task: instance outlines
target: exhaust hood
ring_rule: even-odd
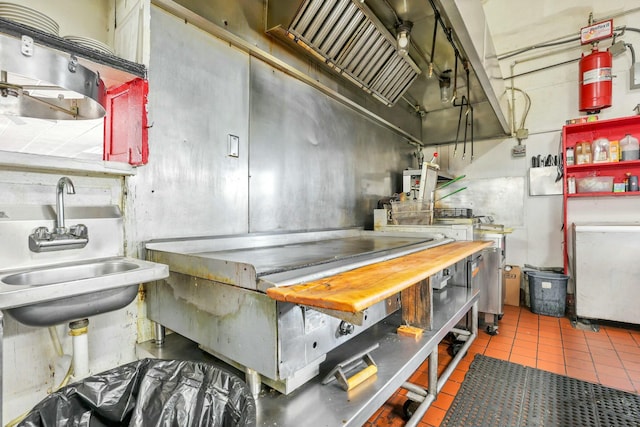
[[[422,125],[421,140],[423,145],[464,143],[464,126],[460,126],[461,106],[473,109],[473,138],[480,139],[506,137],[510,131],[507,118],[509,109],[504,93],[505,87],[491,37],[480,2],[472,0],[325,0],[267,0],[266,23],[267,32],[325,65],[390,107],[402,98],[411,105],[410,111],[420,114]],[[407,54],[399,54],[395,35],[405,22],[411,22],[411,40]]]
[[[351,0],[305,0],[300,5],[300,1],[269,1],[267,16],[267,32],[295,43],[311,55],[345,77],[382,102],[390,106],[397,102],[422,71],[408,55],[403,55],[398,52],[395,38],[367,7],[363,2],[355,2]]]

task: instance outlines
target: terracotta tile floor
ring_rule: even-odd
[[[526,307],[505,306],[505,314],[499,325],[499,335],[491,336],[482,331],[445,385],[419,425],[423,427],[439,427],[456,394],[475,354],[481,354],[607,386],[640,394],[640,330],[631,330],[601,325],[599,332],[577,330],[572,327],[568,318],[556,318],[534,314]],[[403,426],[405,422],[402,414],[406,391],[400,390],[371,417],[364,427],[383,426]],[[427,386],[427,362],[411,377],[410,381],[423,386]],[[439,373],[452,358],[447,352],[447,344],[441,344],[439,350]]]

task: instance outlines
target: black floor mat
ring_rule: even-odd
[[[503,426],[522,427],[526,426],[547,427],[591,426],[598,427],[623,427],[640,426],[640,396],[635,394],[516,364],[480,355],[476,355],[455,398],[440,427]]]

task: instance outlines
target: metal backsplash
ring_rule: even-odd
[[[378,199],[400,189],[402,169],[411,166],[413,148],[402,138],[307,85],[154,7],[151,25],[163,31],[151,31],[150,97],[150,162],[128,180],[127,241],[135,245],[150,239],[281,230],[299,230],[372,225],[372,212]],[[227,156],[227,134],[237,135],[240,140],[238,157]]]
[[[82,223],[87,226],[89,233],[89,243],[83,248],[48,252],[36,253],[29,250],[28,237],[37,227],[45,226],[52,230],[56,217],[56,207],[51,205],[0,205],[0,235],[4,236],[0,247],[0,270],[38,266],[61,262],[91,259],[113,256],[122,256],[124,251],[123,236],[123,223],[120,210],[117,206],[98,206],[88,207],[72,206],[65,208],[65,216],[68,224]]]

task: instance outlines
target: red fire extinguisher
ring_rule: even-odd
[[[595,45],[592,51],[589,55],[583,55],[579,63],[579,79],[580,83],[579,100],[579,110],[589,113],[597,113],[602,109],[612,106],[612,54],[608,51],[599,51]]]

